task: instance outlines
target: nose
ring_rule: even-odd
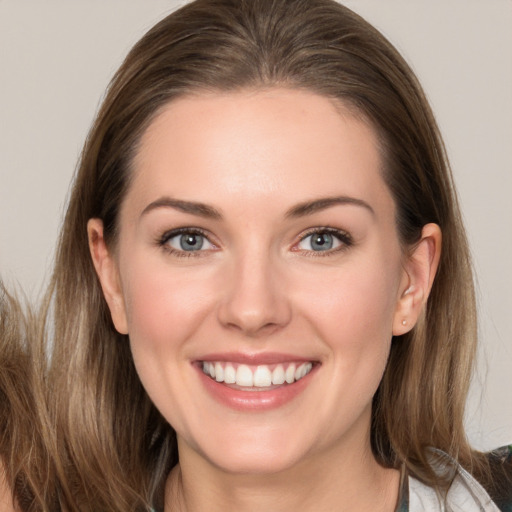
[[[272,262],[269,255],[262,254],[258,256],[253,254],[237,259],[231,267],[224,289],[223,298],[218,309],[218,320],[226,328],[239,331],[247,336],[256,338],[265,336],[281,329],[288,324],[291,318],[291,307],[285,289],[283,276],[278,264]]]

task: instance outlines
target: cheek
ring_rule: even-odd
[[[152,258],[146,254],[138,259],[136,254],[132,254],[123,271],[123,292],[125,299],[128,323],[128,331],[133,360],[140,379],[149,396],[163,415],[177,428],[183,429],[183,416],[176,413],[180,408],[182,397],[186,395],[186,387],[189,365],[183,364],[194,345],[194,335],[203,327],[212,309],[212,291],[213,283],[211,277],[200,272],[191,272],[186,269],[178,269],[167,264],[164,257]]]
[[[335,270],[329,274],[329,279],[324,279],[324,285],[311,274],[304,289],[304,296],[308,298],[311,321],[314,322],[314,318],[321,319],[324,325],[341,338],[345,338],[349,333],[366,332],[385,333],[391,335],[393,315],[396,307],[399,278],[398,270],[374,265],[360,265],[355,268]],[[361,340],[352,339],[352,343],[361,343]]]
[[[176,349],[187,340],[211,309],[212,295],[212,278],[203,272],[187,272],[187,269],[178,269],[168,265],[160,258],[153,260],[146,258],[142,265],[135,257],[126,268],[124,273],[123,288],[127,312],[129,334],[134,352],[141,350],[159,353],[171,349]]]
[[[383,262],[378,264],[374,258],[368,265],[363,262],[343,268],[333,270],[323,286],[319,286],[319,281],[312,275],[307,279],[302,302],[304,314],[310,325],[315,326],[317,338],[322,339],[331,355],[336,378],[340,379],[339,385],[344,388],[351,387],[355,393],[360,392],[371,397],[377,388],[386,365],[392,338],[393,315],[395,311],[400,273],[400,265]],[[305,297],[310,297],[306,307]]]

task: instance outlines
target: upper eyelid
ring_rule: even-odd
[[[347,239],[352,240],[352,237],[350,233],[342,229],[325,226],[323,227],[311,228],[302,233],[299,237],[298,241],[301,241],[315,233],[327,233],[340,236],[340,238],[344,238]]]
[[[157,238],[158,245],[165,245],[171,239],[182,234],[190,233],[200,235],[206,238],[210,244],[212,244],[215,248],[219,248],[219,244],[215,241],[210,233],[201,228],[195,227],[185,227],[181,228],[176,228],[165,231],[162,235]],[[204,252],[212,249],[206,249],[204,250],[200,250],[195,252]],[[179,251],[181,249],[173,249]]]
[[[199,234],[211,241],[209,233],[204,230],[205,229],[194,227],[186,227],[182,228],[176,228],[165,231],[160,237],[160,240],[167,240],[176,236],[186,233]]]

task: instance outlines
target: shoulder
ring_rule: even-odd
[[[491,486],[488,490],[490,495],[502,512],[512,512],[512,445],[508,445],[492,451],[486,454],[489,464],[490,473],[492,478]]]
[[[512,444],[510,444],[494,450],[487,453],[487,456],[491,464],[495,464],[504,468],[508,469],[512,468]]]
[[[512,512],[512,446],[506,446],[485,454],[489,469],[486,480],[483,484],[447,454],[435,449],[431,449],[431,465],[435,472],[441,475],[448,471],[452,475],[450,486],[444,490],[436,489],[410,476],[408,480],[409,507],[404,509],[410,512],[429,510],[429,512],[441,512],[447,510],[470,512]]]

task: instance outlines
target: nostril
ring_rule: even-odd
[[[268,335],[281,328],[290,321],[291,313],[288,296],[280,285],[278,277],[268,269],[269,262],[263,256],[257,257],[252,254],[250,258],[244,258],[233,266],[231,279],[227,280],[223,298],[219,304],[218,315],[219,322],[226,328],[239,330],[248,336],[257,336]]]
[[[258,308],[253,308],[245,307],[241,304],[233,301],[223,305],[219,308],[218,317],[220,323],[226,328],[240,331],[249,336],[269,335],[283,327],[290,321],[291,315],[286,304],[279,305],[274,303],[270,303],[266,305],[262,305]]]
[[[225,324],[227,328],[243,332],[246,336],[253,337],[263,336],[271,334],[280,328],[279,324],[272,322],[261,322],[254,318],[248,319],[246,318],[236,322],[229,322]]]

